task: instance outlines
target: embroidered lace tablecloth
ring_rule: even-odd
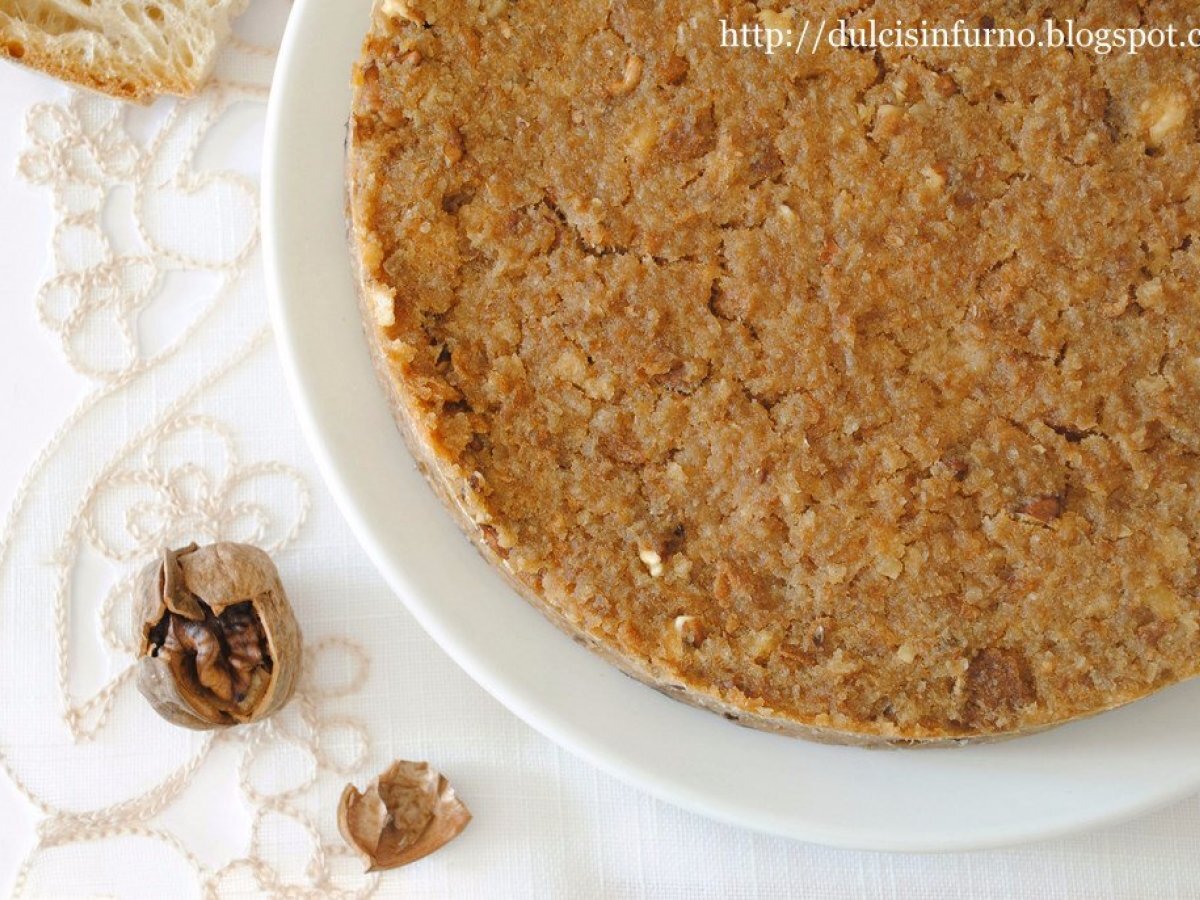
[[[601,898],[871,897],[1200,898],[1200,802],[1196,798],[1124,826],[1057,842],[996,853],[930,857],[838,852],[738,831],[662,805],[575,760],[513,717],[462,674],[417,627],[359,550],[315,473],[289,406],[266,320],[258,229],[257,180],[265,101],[288,0],[256,0],[222,59],[216,81],[196,100],[131,110],[7,65],[0,70],[0,503],[10,510],[0,530],[0,893],[27,896],[185,897],[212,896],[596,897]],[[296,702],[269,723],[211,737],[178,730],[160,722],[136,694],[130,680],[130,577],[158,547],[219,538],[250,540],[274,551],[305,630],[309,664]],[[364,781],[394,757],[432,760],[449,774],[476,814],[463,838],[415,866],[374,879],[345,851],[333,825],[336,797],[346,780]]]

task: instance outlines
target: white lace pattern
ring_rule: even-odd
[[[309,632],[302,683],[290,707],[264,724],[213,734],[172,733],[133,694],[134,639],[130,610],[135,574],[161,547],[219,540],[247,541],[287,559],[287,550],[304,532],[311,505],[308,479],[289,463],[243,450],[234,421],[205,411],[205,396],[232,378],[269,342],[261,291],[256,173],[213,167],[202,158],[210,141],[233,141],[261,118],[275,52],[238,37],[227,51],[215,80],[196,99],[137,110],[95,95],[73,91],[65,102],[36,104],[28,112],[19,176],[45,189],[53,206],[52,270],[35,297],[40,321],[59,343],[66,363],[95,386],[60,428],[21,484],[0,539],[0,616],[7,625],[20,620],[24,635],[0,661],[5,684],[25,686],[0,727],[0,767],[41,817],[36,845],[19,869],[14,894],[46,891],[65,847],[104,872],[103,847],[133,841],[149,865],[171,875],[171,894],[185,893],[180,874],[207,897],[246,889],[278,896],[366,896],[377,883],[331,832],[330,792],[363,773],[369,741],[365,724],[338,712],[339,701],[361,688],[369,665],[364,649],[344,636]],[[171,823],[188,820],[190,803],[212,801],[190,790],[212,767],[233,778],[249,819],[248,840],[219,862],[204,858]],[[79,808],[79,797],[97,796],[96,779],[109,779],[115,786],[106,802]],[[53,784],[45,780],[45,748],[69,761]],[[153,766],[136,749],[149,730],[163,753]],[[288,8],[285,0],[272,13],[277,38]],[[42,639],[53,647],[54,667],[46,667]]]

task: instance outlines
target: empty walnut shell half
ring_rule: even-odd
[[[234,542],[166,551],[140,574],[135,603],[136,626],[141,636],[137,674],[137,688],[163,718],[177,725],[195,729],[213,729],[258,721],[281,709],[293,695],[301,664],[301,633],[273,563],[265,551]]]
[[[370,872],[401,867],[430,854],[458,836],[470,821],[471,814],[445,778],[425,762],[396,761],[362,793],[352,784],[346,787],[339,802],[338,823],[343,838],[365,858]]]

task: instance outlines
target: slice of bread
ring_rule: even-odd
[[[190,96],[200,88],[212,69],[217,51],[230,32],[232,20],[242,11],[248,0],[163,0],[159,2],[103,0],[0,0],[0,55],[84,87],[143,104],[162,94]]]

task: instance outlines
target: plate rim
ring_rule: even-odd
[[[283,156],[289,104],[294,102],[288,76],[299,66],[301,22],[319,8],[333,9],[315,0],[296,0],[282,41],[269,98],[263,144],[261,192],[261,227],[267,305],[285,382],[307,446],[336,505],[364,552],[423,629],[471,679],[515,715],[553,742],[619,780],[672,805],[739,828],[847,850],[930,853],[992,849],[1047,840],[1119,823],[1180,801],[1196,793],[1200,781],[1176,785],[1086,820],[1061,821],[1032,828],[998,826],[985,834],[967,832],[953,839],[917,840],[890,833],[804,824],[761,811],[749,814],[678,783],[667,784],[658,779],[658,774],[595,744],[578,726],[525,694],[470,653],[449,624],[440,619],[370,525],[355,496],[355,490],[333,446],[299,361],[300,352],[293,314],[284,298],[287,292],[281,240],[285,191],[281,187],[286,167],[274,163]],[[844,749],[861,753],[926,753],[955,752],[928,748],[914,750]],[[364,335],[362,349],[365,359],[370,354]],[[352,313],[357,322],[359,311],[355,302]],[[381,387],[378,400],[385,402]],[[347,252],[346,267],[352,266]]]

